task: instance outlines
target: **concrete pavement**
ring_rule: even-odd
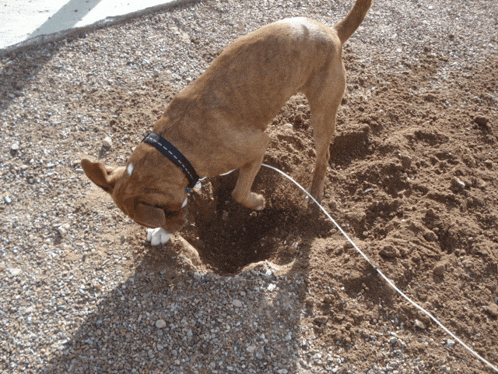
[[[186,0],[49,0],[0,0],[0,51],[11,49],[37,41],[48,39],[52,36],[76,29],[113,21],[127,16],[143,13],[178,3],[187,2]]]

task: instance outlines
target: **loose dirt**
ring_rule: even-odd
[[[497,68],[488,60],[478,74],[454,76],[445,83],[445,87],[434,87],[432,80],[444,59],[427,52],[418,65],[408,66],[400,75],[384,74],[370,76],[366,65],[349,74],[349,88],[344,99],[335,140],[331,146],[330,168],[322,204],[374,263],[410,297],[429,311],[479,353],[493,361],[497,361],[498,324],[497,317],[498,205],[496,107]],[[181,233],[199,253],[206,268],[220,274],[236,274],[252,263],[267,260],[279,265],[291,265],[289,272],[302,272],[308,274],[308,287],[313,291],[304,298],[312,317],[309,321],[318,337],[325,345],[340,344],[346,349],[358,352],[357,360],[370,362],[381,359],[378,352],[362,348],[372,344],[364,338],[392,323],[402,327],[407,341],[424,357],[425,364],[436,366],[441,354],[440,347],[450,338],[424,314],[412,307],[391,289],[352,247],[325,216],[317,211],[308,212],[306,195],[284,178],[263,166],[253,188],[267,197],[267,208],[261,212],[253,212],[234,202],[230,195],[238,173],[208,180],[191,201],[191,225]],[[272,139],[264,162],[286,172],[304,186],[309,186],[314,164],[314,151],[309,107],[304,96],[295,96],[282,110],[267,130]],[[464,370],[471,360],[463,348],[457,347],[454,354]],[[346,64],[354,62],[354,56],[346,49]],[[423,337],[427,329],[431,330],[432,341]]]
[[[303,307],[298,322],[306,342],[299,341],[297,372],[380,373],[398,371],[427,373],[446,372],[485,373],[492,372],[390,288],[319,211],[309,211],[306,196],[284,177],[265,167],[259,172],[252,190],[265,194],[267,208],[257,213],[236,204],[230,197],[238,172],[208,180],[190,197],[190,224],[179,233],[199,253],[202,264],[196,267],[178,259],[188,245],[178,238],[162,248],[146,245],[144,229],[124,218],[102,192],[77,173],[77,159],[90,154],[112,165],[122,164],[177,91],[197,77],[230,40],[268,22],[288,16],[304,14],[332,25],[349,9],[350,3],[315,1],[283,2],[248,2],[206,1],[194,6],[140,19],[45,47],[2,58],[2,67],[6,148],[2,161],[5,223],[5,248],[20,247],[26,231],[38,246],[40,260],[31,252],[4,252],[0,270],[16,275],[43,268],[43,283],[38,279],[25,281],[35,290],[60,280],[58,266],[73,266],[62,273],[70,276],[99,279],[95,298],[82,299],[72,313],[79,316],[70,339],[72,346],[51,361],[55,368],[67,368],[66,355],[84,368],[88,335],[97,342],[114,333],[115,325],[95,327],[105,318],[118,321],[123,300],[140,300],[126,305],[139,327],[114,348],[131,347],[137,333],[141,340],[156,338],[154,345],[136,348],[137,361],[145,362],[153,351],[163,362],[150,361],[152,369],[175,364],[168,350],[185,341],[181,336],[167,348],[159,349],[152,318],[170,306],[168,297],[184,300],[181,285],[190,284],[186,274],[207,272],[239,282],[262,262],[273,263],[285,280],[304,279],[297,301]],[[378,1],[343,51],[349,84],[341,107],[322,204],[380,270],[413,299],[491,363],[498,364],[498,70],[495,1],[456,2]],[[305,97],[297,95],[288,102],[268,128],[271,141],[263,163],[277,167],[308,188],[315,158],[309,108]],[[221,363],[221,354],[199,338],[206,352],[190,356],[208,373],[212,356]],[[11,366],[20,370],[30,355],[8,339]],[[34,225],[18,230],[19,212],[32,212]],[[15,282],[5,282],[6,298],[17,301]],[[116,355],[111,349],[92,353],[95,364],[108,365],[98,354]],[[322,352],[340,355],[340,361],[327,364]],[[113,140],[112,149],[100,148],[101,140],[109,134]],[[67,222],[69,229],[54,234],[52,224]],[[251,324],[236,339],[257,335]],[[142,295],[151,293],[159,300],[157,309]],[[26,348],[32,336],[45,337],[45,331],[24,335]],[[64,162],[47,166],[52,153]],[[190,305],[196,318],[204,302]],[[186,372],[200,372],[185,364],[177,363]],[[128,294],[120,282],[140,291]],[[22,138],[20,152],[9,146]],[[187,287],[195,301],[202,295]],[[45,189],[37,189],[44,177],[48,181]],[[60,300],[82,291],[64,292]],[[65,197],[52,208],[50,200]],[[58,318],[46,328],[57,329]],[[46,170],[55,167],[57,179]],[[266,316],[257,314],[263,327]],[[16,336],[12,329],[4,337]],[[209,292],[209,278],[203,286]],[[17,308],[8,309],[16,317]]]

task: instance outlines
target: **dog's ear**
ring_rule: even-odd
[[[135,212],[134,219],[136,222],[149,227],[155,228],[164,226],[166,223],[166,218],[164,210],[159,208],[146,205],[142,203],[139,203]]]
[[[104,163],[100,162],[92,162],[87,159],[82,159],[80,163],[85,173],[90,180],[105,191],[112,194],[115,184],[115,178],[112,178],[111,176],[113,169],[106,167]]]

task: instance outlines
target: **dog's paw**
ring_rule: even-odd
[[[257,203],[256,204],[254,208],[255,210],[259,211],[264,209],[266,205],[266,203],[265,199],[262,195],[258,194],[253,194],[255,195],[255,199]]]
[[[161,244],[165,244],[169,241],[171,234],[166,231],[162,228],[158,228],[154,229],[147,229],[147,241],[151,243],[152,246],[156,246]]]
[[[236,201],[247,208],[258,211],[265,209],[265,198],[260,194],[252,192],[242,195],[238,194],[236,190],[232,191],[232,196],[234,199]]]
[[[258,211],[260,211],[264,209],[266,204],[265,199],[261,194],[257,194],[253,192],[251,192],[248,196],[246,200],[246,201],[242,204],[248,208]]]

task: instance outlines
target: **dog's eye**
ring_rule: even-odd
[[[169,218],[174,216],[178,214],[179,213],[181,212],[179,211],[170,211],[165,209],[161,207],[156,207],[162,209],[163,209],[164,213],[166,218]]]

